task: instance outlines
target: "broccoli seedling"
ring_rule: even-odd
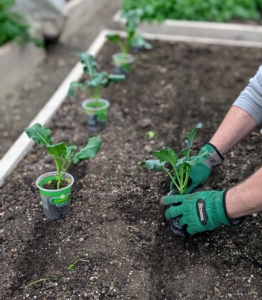
[[[118,45],[120,49],[120,50],[123,54],[127,54],[130,52],[131,46],[136,47],[144,47],[147,49],[152,49],[152,45],[145,41],[143,37],[139,35],[137,35],[137,28],[141,21],[141,18],[144,12],[141,8],[137,8],[137,9],[130,10],[126,12],[122,12],[121,17],[125,18],[126,20],[125,26],[125,30],[127,34],[127,39],[126,37],[125,43],[122,43],[119,34],[108,34],[107,37],[108,41],[112,42]]]
[[[202,127],[202,123],[198,123],[195,127],[190,133],[186,135],[186,141],[187,147],[178,153],[183,157],[179,157],[172,148],[161,149],[160,151],[154,151],[153,156],[159,159],[154,160],[148,160],[144,161],[139,165],[146,166],[149,170],[160,171],[165,171],[169,176],[180,194],[184,193],[187,187],[189,179],[189,174],[192,167],[196,165],[201,157],[207,154],[207,152],[202,153],[201,155],[190,157],[190,152],[197,133],[197,130]],[[169,167],[165,166],[169,163]]]
[[[121,82],[125,79],[125,75],[121,75],[109,74],[106,72],[97,72],[96,67],[97,69],[97,64],[92,55],[85,52],[79,55],[81,62],[83,66],[84,73],[88,75],[89,79],[82,82],[72,82],[69,89],[68,93],[68,97],[71,98],[75,95],[76,90],[79,89],[85,92],[87,96],[95,100],[94,106],[97,107],[99,106],[99,100],[103,93],[104,88],[108,87],[112,82],[117,83]]]
[[[84,160],[86,160],[95,157],[100,149],[101,144],[101,140],[97,137],[93,137],[89,138],[86,146],[77,152],[77,146],[67,146],[65,142],[58,143],[53,145],[51,138],[51,131],[47,128],[43,126],[37,123],[32,126],[24,129],[28,137],[32,139],[35,143],[40,144],[46,145],[48,153],[53,157],[56,167],[57,173],[56,177],[57,181],[57,189],[60,189],[61,182],[65,174],[72,163],[77,164]]]

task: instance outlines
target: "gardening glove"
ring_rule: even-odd
[[[185,194],[187,194],[194,190],[197,186],[205,182],[210,175],[213,167],[220,165],[223,161],[223,157],[216,148],[212,144],[208,143],[200,150],[199,154],[199,156],[206,152],[206,154],[202,156],[201,157],[196,165],[191,168],[189,176],[189,181],[188,186],[184,193]],[[174,189],[174,185],[171,181],[170,187],[170,191]],[[176,177],[173,178],[176,179]],[[193,157],[194,158],[197,156]]]
[[[192,234],[208,230],[212,230],[218,227],[222,224],[229,225],[237,225],[241,222],[243,218],[230,219],[227,213],[225,201],[226,193],[228,191],[212,191],[203,191],[194,193],[187,195],[182,195],[164,196],[161,200],[161,204],[168,205],[172,206],[166,210],[165,215],[168,220],[173,218],[180,217],[179,224],[181,226],[187,225],[187,233]]]

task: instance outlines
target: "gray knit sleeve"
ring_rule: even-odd
[[[233,105],[238,107],[246,111],[247,113],[251,115],[258,125],[262,125],[262,67],[261,65],[257,73],[254,77],[250,79],[248,86],[244,89],[236,100],[233,104]]]

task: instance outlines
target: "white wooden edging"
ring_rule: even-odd
[[[81,64],[79,61],[54,94],[38,114],[32,121],[29,126],[31,126],[36,123],[43,125],[47,124],[55,114],[57,110],[66,98],[71,81],[78,81],[83,74],[83,69]],[[29,139],[25,133],[22,133],[20,137],[16,141],[0,161],[0,186],[3,184],[5,177],[9,175],[21,160],[29,151],[33,145],[33,141]],[[142,35],[147,39],[175,42],[183,42],[211,44],[230,46],[253,47],[257,47],[262,48],[262,42],[250,42],[230,40],[223,40],[207,38],[196,38],[185,36],[178,36],[146,33]],[[112,33],[118,33],[121,37],[125,37],[126,33],[122,31],[108,30],[106,29],[101,31],[87,51],[95,57],[106,41],[106,35]]]
[[[178,42],[199,43],[210,44],[221,45],[230,46],[249,47],[262,48],[262,41],[260,42],[243,41],[233,40],[226,40],[211,38],[204,38],[187,36],[175,35],[164,34],[152,33],[144,33],[142,34],[145,39],[154,40],[158,40],[174,42]],[[105,34],[118,33],[122,38],[126,37],[126,33],[124,31],[110,30],[104,30]]]
[[[253,24],[237,24],[225,23],[211,22],[195,21],[173,20],[167,20],[161,23],[153,22],[155,23],[142,22],[139,26],[139,30],[142,34],[146,32],[149,33],[167,34],[174,35],[178,35],[195,37],[210,38],[230,40],[234,40],[256,42],[262,42],[262,26]],[[120,17],[120,10],[113,17],[113,21],[118,22],[124,24],[126,19]]]

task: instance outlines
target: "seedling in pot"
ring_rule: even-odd
[[[179,193],[182,194],[184,193],[187,187],[189,178],[189,174],[192,167],[196,165],[200,157],[207,154],[205,153],[201,154],[201,156],[196,156],[190,157],[190,153],[193,142],[196,137],[197,130],[202,127],[202,123],[198,123],[195,127],[190,133],[186,135],[186,141],[187,147],[179,152],[180,158],[172,148],[161,149],[160,151],[154,151],[153,154],[154,157],[159,158],[156,160],[147,160],[141,163],[141,165],[145,165],[148,169],[156,171],[164,171],[168,174]],[[169,164],[169,166],[165,165]]]
[[[56,178],[56,188],[60,189],[63,178],[71,164],[71,163],[78,164],[82,161],[95,157],[99,150],[101,145],[101,140],[97,137],[93,137],[89,138],[87,145],[79,151],[77,153],[77,146],[67,146],[65,142],[61,142],[57,144],[52,145],[51,135],[51,131],[47,128],[37,123],[30,127],[25,129],[26,134],[33,140],[38,144],[42,144],[46,145],[48,153],[53,157],[55,164],[57,173]]]
[[[192,167],[196,165],[201,157],[207,155],[207,152],[202,153],[201,155],[195,156],[190,156],[190,152],[197,133],[197,130],[202,127],[202,123],[198,123],[195,127],[190,133],[186,135],[186,139],[185,141],[187,146],[179,152],[180,156],[171,148],[162,149],[158,151],[153,151],[153,156],[157,158],[156,160],[148,160],[144,161],[139,165],[143,165],[150,169],[158,172],[163,171],[167,173],[171,180],[175,189],[170,192],[170,194],[178,193],[183,194],[188,186],[189,178],[190,171]],[[184,233],[182,228],[179,224],[179,218],[171,220],[171,228],[176,234],[183,235]]]
[[[118,45],[121,53],[117,53],[113,55],[113,59],[116,69],[116,73],[119,73],[128,75],[131,69],[131,65],[135,59],[130,53],[132,47],[136,49],[143,47],[147,49],[152,49],[152,45],[146,42],[143,37],[137,34],[137,28],[141,21],[141,17],[143,14],[143,10],[139,8],[136,9],[127,11],[128,12],[123,12],[121,16],[126,19],[125,28],[127,35],[125,42],[126,43],[122,43],[121,39],[119,34],[114,33],[112,34],[108,34],[107,37],[108,41],[112,42]]]
[[[125,75],[108,74],[107,72],[97,72],[97,64],[92,55],[84,52],[80,54],[80,59],[83,66],[84,73],[89,77],[83,82],[71,82],[68,94],[69,98],[72,98],[75,94],[76,90],[81,90],[86,93],[87,99],[82,104],[83,109],[87,115],[87,118],[89,129],[93,131],[97,131],[103,129],[105,125],[107,118],[108,109],[109,105],[109,101],[102,99],[104,88],[108,87],[112,83],[119,83],[125,79]]]
[[[28,128],[25,128],[25,131],[29,138],[30,138],[38,144],[42,144],[46,146],[48,153],[53,157],[57,171],[44,174],[37,179],[36,184],[39,189],[45,214],[49,219],[57,219],[65,217],[68,213],[70,209],[71,199],[71,191],[74,180],[73,176],[66,172],[72,163],[78,164],[82,161],[95,157],[99,150],[101,145],[101,140],[97,137],[92,137],[88,139],[87,145],[78,151],[76,145],[67,146],[65,142],[61,142],[57,144],[53,144],[51,138],[51,130],[37,123]]]

